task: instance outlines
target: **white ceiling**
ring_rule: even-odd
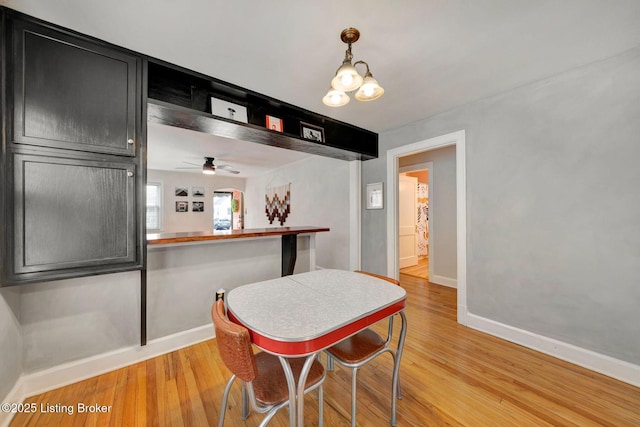
[[[233,177],[248,177],[257,176],[286,164],[294,163],[310,156],[309,154],[291,150],[281,149],[265,145],[226,138],[189,130],[157,124],[148,123],[148,146],[147,165],[151,169],[185,172],[201,173],[204,162],[204,157],[215,157],[214,165],[229,165],[241,174],[230,174],[222,170],[217,170],[217,174]],[[193,169],[176,169],[188,167]]]
[[[148,55],[180,65],[307,109],[377,132],[385,131],[494,94],[623,52],[640,44],[640,0],[410,0],[394,1],[372,0],[275,1],[165,0],[0,0],[1,4]],[[385,95],[377,101],[366,103],[354,101],[339,110],[325,106],[320,101],[329,86],[329,82],[343,58],[346,46],[339,39],[340,30],[352,26],[360,29],[361,39],[353,45],[354,60],[367,60],[374,75],[385,89]],[[151,131],[149,143],[152,148],[156,132]],[[220,158],[232,157],[232,152],[224,151]]]

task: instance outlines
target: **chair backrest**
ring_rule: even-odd
[[[364,271],[357,270],[354,272],[370,276],[384,280],[385,280],[399,286],[400,282],[398,280],[394,279],[384,276],[373,273],[366,272]]]
[[[232,322],[227,318],[223,300],[218,300],[212,305],[211,314],[215,329],[216,339],[221,357],[226,366],[239,378],[243,381],[250,382],[256,378],[257,374],[257,368],[248,330],[242,326]]]

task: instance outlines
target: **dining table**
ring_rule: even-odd
[[[264,351],[278,356],[286,376],[289,390],[289,406],[290,426],[303,426],[304,412],[304,385],[311,366],[318,353],[378,322],[399,313],[402,320],[393,371],[392,390],[397,390],[400,363],[406,334],[407,323],[404,311],[406,304],[406,291],[401,287],[381,279],[351,271],[332,269],[319,269],[240,286],[229,291],[225,299],[230,320],[247,328],[254,345]],[[288,359],[306,357],[304,367],[296,384]],[[396,399],[392,398],[392,425],[395,425]]]

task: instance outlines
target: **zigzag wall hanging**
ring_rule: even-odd
[[[272,224],[277,217],[281,226],[285,223],[287,217],[291,211],[290,204],[291,195],[290,194],[290,189],[291,183],[277,187],[270,187],[266,189],[265,200],[265,212],[270,224]]]

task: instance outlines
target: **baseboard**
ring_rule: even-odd
[[[429,282],[453,288],[457,288],[457,279],[445,277],[446,276],[432,275],[434,276],[429,278]]]
[[[469,313],[465,317],[467,326],[549,355],[635,386],[640,388],[640,366],[553,339],[507,325]]]
[[[48,369],[28,374],[23,374],[3,402],[22,402],[25,398],[80,381],[164,354],[210,339],[214,337],[213,325],[209,324],[168,336],[149,341],[146,346],[133,346],[67,363]],[[0,427],[8,426],[13,414],[7,414],[0,411]]]
[[[21,402],[24,398],[22,377],[20,377],[14,386],[2,402],[3,404],[8,403],[17,403]],[[0,427],[8,427],[12,419],[14,414],[10,412],[5,412],[4,410],[0,410]]]

